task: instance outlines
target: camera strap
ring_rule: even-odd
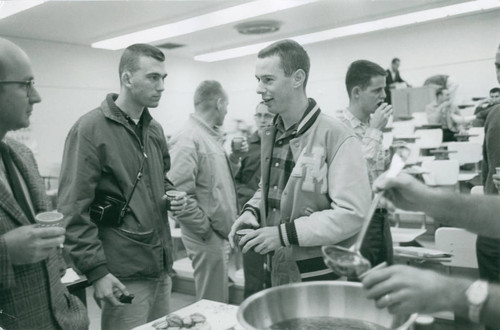
[[[134,184],[130,193],[123,207],[120,212],[119,219],[122,219],[124,217],[131,199],[133,195],[137,185],[142,178],[143,174],[143,170],[145,162],[145,161],[148,157],[146,153],[144,151],[143,153],[143,157],[142,159],[140,168],[136,176]]]

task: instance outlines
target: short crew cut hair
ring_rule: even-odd
[[[200,83],[196,89],[194,96],[194,106],[196,107],[203,103],[216,101],[220,98],[226,99],[226,95],[224,90],[222,86],[218,81],[212,80],[205,80]]]
[[[490,94],[495,93],[500,93],[500,88],[498,87],[494,87],[496,88],[492,88],[489,92]]]
[[[301,68],[305,73],[305,78],[303,87],[305,88],[307,84],[310,68],[310,59],[304,48],[294,40],[286,39],[274,43],[259,51],[257,57],[262,59],[268,57],[277,56],[280,58],[281,66],[286,77],[290,77],[295,72]]]
[[[348,69],[346,76],[345,82],[347,91],[350,99],[352,90],[354,87],[359,86],[363,90],[367,88],[371,81],[372,77],[382,76],[386,77],[386,71],[379,65],[373,62],[366,60],[358,60],[351,63]]]
[[[121,57],[119,65],[119,72],[120,78],[124,71],[136,72],[139,68],[139,59],[143,56],[147,57],[151,57],[161,62],[165,62],[165,56],[163,52],[158,48],[154,46],[147,44],[133,44],[125,49]]]
[[[397,62],[400,62],[400,59],[398,58],[393,58],[391,62],[393,64]]]

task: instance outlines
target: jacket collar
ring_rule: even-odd
[[[122,124],[127,126],[128,121],[125,113],[117,106],[115,102],[119,94],[111,93],[106,96],[106,99],[102,102],[101,107],[105,117]],[[145,125],[151,121],[152,117],[149,112],[148,108],[145,107],[142,114],[141,119],[143,121],[143,125]]]
[[[307,131],[312,125],[315,121],[319,115],[321,111],[315,100],[311,98],[308,99],[309,104],[302,117],[298,123],[296,136],[300,135]],[[276,115],[273,123],[276,128],[278,125],[282,125],[282,119],[280,115]]]
[[[223,134],[222,130],[218,127],[210,127],[209,124],[200,117],[195,114],[190,114],[190,119],[209,134],[213,136],[218,140],[222,140],[223,136]]]

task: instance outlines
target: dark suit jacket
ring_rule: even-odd
[[[60,255],[56,251],[44,261],[31,264],[16,266],[11,262],[3,236],[6,233],[18,227],[31,224],[12,195],[2,183],[0,183],[0,307],[3,311],[0,315],[0,327],[7,329],[88,329],[88,318],[85,308],[78,298],[70,294],[60,280],[61,275],[60,268],[62,260]],[[13,162],[22,174],[30,193],[35,212],[42,212],[47,210],[48,204],[42,179],[39,173],[34,157],[28,148],[21,144],[10,140],[5,140],[10,149]]]
[[[389,69],[387,70],[386,71],[386,87],[385,89],[386,93],[386,97],[385,102],[391,104],[391,92],[390,85],[393,83],[400,83],[405,81],[401,78],[399,71],[396,73],[395,78],[394,80],[393,78],[390,69]]]

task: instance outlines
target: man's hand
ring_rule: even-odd
[[[118,299],[122,294],[127,295],[131,294],[127,290],[125,286],[114,276],[109,273],[93,283],[94,291],[94,298],[98,306],[102,308],[102,303],[106,303],[115,306],[122,306],[123,304]]]
[[[181,214],[184,210],[187,204],[187,194],[184,192],[176,191],[176,195],[174,199],[170,199],[170,209],[173,213],[175,215]],[[168,191],[163,197],[164,200],[169,200],[168,195],[167,197]]]
[[[65,235],[65,229],[61,227],[39,227],[36,225],[29,225],[16,228],[4,234],[3,237],[6,243],[8,252],[14,265],[19,265],[35,263],[45,259],[60,245],[64,243]]]
[[[386,103],[382,103],[375,111],[371,117],[370,122],[370,127],[377,129],[381,131],[385,128],[389,120],[389,119],[393,112],[392,105]]]
[[[239,245],[243,247],[242,252],[245,253],[253,249],[257,253],[263,255],[271,252],[277,249],[282,246],[279,236],[279,227],[275,226],[265,227],[258,229],[251,233],[247,234],[240,239]]]
[[[387,178],[385,173],[376,179],[373,185],[374,192],[385,191],[384,198],[388,199],[395,207],[412,211],[419,211],[425,198],[432,190],[414,178],[410,175],[405,173],[401,173],[394,178]]]
[[[234,248],[234,237],[237,230],[241,229],[241,227],[250,228],[257,228],[260,226],[257,221],[256,217],[249,211],[245,211],[233,224],[231,228],[231,230],[228,236],[228,238],[231,248]]]
[[[240,137],[235,137],[231,142],[231,156],[237,159],[238,159],[246,154],[249,150],[249,146],[246,138]]]
[[[463,299],[459,294],[463,294],[468,285],[460,280],[455,281],[448,277],[439,274],[433,271],[419,269],[407,266],[399,265],[384,268],[367,273],[362,282],[366,292],[367,298],[375,300],[378,308],[388,308],[389,312],[394,314],[431,313],[446,310],[451,310],[458,299]]]

